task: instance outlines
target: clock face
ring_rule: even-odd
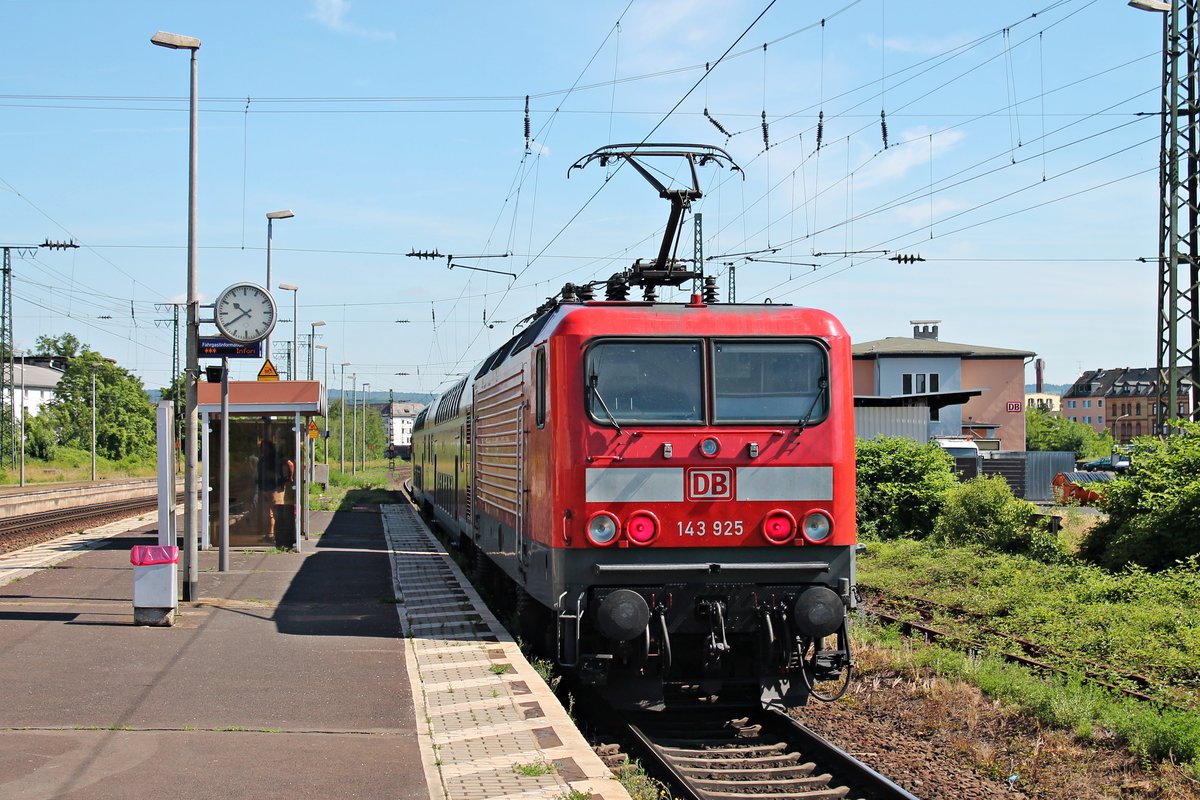
[[[250,283],[239,283],[227,288],[218,296],[215,306],[215,320],[218,328],[225,337],[239,343],[253,343],[263,340],[274,328],[277,316],[275,303],[269,292],[261,287]]]

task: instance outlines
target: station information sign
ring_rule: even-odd
[[[238,343],[222,337],[199,337],[199,358],[261,358],[262,344],[258,342],[248,344]]]

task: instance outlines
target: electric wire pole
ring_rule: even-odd
[[[0,270],[0,463],[10,462],[13,468],[17,467],[20,446],[17,434],[17,424],[15,375],[12,297],[13,283],[11,252],[15,249],[20,257],[32,257],[39,248],[56,249],[78,248],[75,242],[52,242],[47,240],[40,245],[0,245],[3,252],[2,266]]]
[[[1172,418],[1195,419],[1197,410],[1194,393],[1200,382],[1200,204],[1200,154],[1200,119],[1195,110],[1200,97],[1197,84],[1200,65],[1200,23],[1196,17],[1200,0],[1173,0],[1164,16],[1161,152],[1160,157],[1160,216],[1158,274],[1157,421],[1160,435],[1172,432],[1169,422]]]

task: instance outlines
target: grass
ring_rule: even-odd
[[[354,474],[334,469],[331,462],[330,482],[323,490],[319,484],[310,484],[310,508],[314,511],[350,511],[355,506],[395,502],[395,494],[389,487],[391,473],[387,467],[387,461],[368,461],[366,470],[357,470]]]
[[[55,459],[47,461],[25,457],[25,480],[27,484],[91,481],[91,452],[59,447]],[[97,480],[112,480],[130,478],[151,478],[157,476],[155,459],[128,459],[120,461],[112,461],[97,455]],[[13,467],[7,461],[0,471],[0,485],[14,485],[20,482],[20,466]]]
[[[1177,707],[1200,702],[1200,567],[1194,562],[1157,575],[1138,570],[1115,574],[1077,563],[1047,565],[1030,559],[967,548],[954,548],[913,541],[868,542],[868,553],[858,560],[859,583],[883,589],[890,597],[909,596],[933,601],[957,613],[935,616],[931,626],[945,630],[963,626],[963,614],[975,616],[994,629],[1047,645],[1072,659],[1102,662],[1120,671],[1150,676],[1157,682],[1173,686],[1171,699]],[[1200,780],[1200,712],[1139,701],[1100,688],[1077,677],[1046,677],[1006,662],[993,653],[969,654],[939,646],[902,642],[896,630],[860,624],[854,630],[860,645],[884,649],[895,666],[910,672],[926,672],[962,680],[1048,724],[1072,731],[1084,741],[1115,734],[1138,757],[1183,764]]]
[[[672,796],[663,784],[648,775],[645,771],[641,763],[635,760],[622,766],[616,776],[618,781],[630,796],[632,800],[671,800]]]
[[[512,768],[515,773],[527,777],[537,777],[552,774],[556,772],[556,768],[553,763],[542,760],[523,764],[513,764]]]

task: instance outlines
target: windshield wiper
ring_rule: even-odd
[[[827,378],[823,376],[818,381],[818,390],[805,416],[799,422],[797,434],[803,433],[809,424],[814,413],[818,403],[825,394],[827,390],[828,384]]]
[[[609,409],[606,404],[597,388],[598,380],[598,376],[593,373],[590,377],[589,386],[592,393],[599,402],[608,419],[620,436],[622,429]]]

